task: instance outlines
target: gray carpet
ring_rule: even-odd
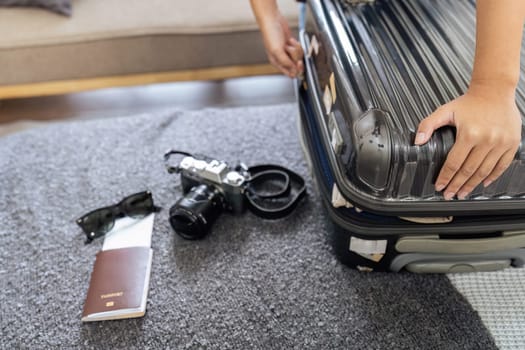
[[[297,111],[295,105],[192,112],[169,111],[159,114],[57,124],[0,138],[0,349],[374,349],[493,349],[496,345],[476,313],[445,276],[383,273],[361,273],[341,265],[336,259],[328,242],[331,227],[323,213],[318,196],[312,188],[298,140],[295,120]],[[223,214],[205,241],[191,242],[174,235],[167,221],[168,209],[180,195],[179,177],[165,173],[162,155],[169,147],[212,155],[229,161],[244,160],[248,165],[271,162],[287,166],[308,177],[309,196],[290,217],[276,221],[264,221],[249,213],[239,216]],[[73,220],[88,210],[113,203],[127,195],[145,189],[152,190],[156,203],[165,208],[156,216],[152,244],[154,251],[151,284],[145,318],[82,324],[80,318],[95,254],[101,249],[102,240],[84,246],[83,235]]]

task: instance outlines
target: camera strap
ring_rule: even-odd
[[[256,215],[262,218],[269,219],[277,219],[282,218],[290,214],[297,206],[301,200],[306,194],[306,187],[305,180],[298,174],[280,165],[264,164],[248,167],[241,163],[234,170],[249,174],[245,194],[249,209]],[[180,166],[173,166],[168,164],[169,158],[174,155],[190,156],[193,157],[190,153],[177,150],[170,150],[163,155],[168,173],[176,173],[180,172]],[[201,156],[201,158],[209,158],[207,157]]]
[[[297,206],[300,201],[306,194],[306,185],[304,179],[296,173],[282,166],[270,164],[263,164],[247,168],[250,175],[249,183],[246,189],[246,197],[248,204],[248,208],[256,215],[262,218],[269,219],[277,219],[282,218],[290,214]],[[268,184],[272,184],[278,189],[270,191],[261,189]]]

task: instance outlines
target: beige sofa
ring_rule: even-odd
[[[239,76],[274,73],[275,69],[268,65],[260,34],[247,0],[127,0],[73,0],[73,14],[71,18],[63,17],[41,9],[15,8],[0,8],[0,64],[0,99],[63,93],[112,86],[130,85],[181,80],[204,79],[219,79]],[[297,23],[297,3],[293,0],[283,0],[279,2],[282,12],[292,25]]]

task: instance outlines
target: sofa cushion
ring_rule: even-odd
[[[30,47],[39,45],[64,44],[131,36],[169,34],[204,34],[251,31],[258,29],[248,0],[195,0],[191,1],[155,0],[129,0],[124,3],[120,0],[73,1],[75,13],[71,19],[54,16],[37,10],[14,8],[0,10],[0,32],[9,34],[0,36],[0,48]],[[284,15],[295,23],[297,20],[297,3],[293,0],[279,0],[279,6]]]
[[[190,1],[156,0],[147,1],[137,0],[127,1],[125,7],[120,0],[91,1],[73,1],[75,12],[72,18],[64,18],[33,9],[8,8],[0,10],[0,32],[8,34],[0,36],[0,85],[118,75],[246,64],[266,63],[266,57],[257,25],[247,0],[210,1],[206,0]],[[280,5],[281,11],[293,23],[297,22],[297,4],[292,0],[281,0]]]

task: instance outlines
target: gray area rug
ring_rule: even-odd
[[[329,244],[331,226],[324,215],[319,198],[312,186],[300,148],[296,128],[296,105],[187,112],[173,111],[102,120],[61,123],[0,138],[0,349],[429,349],[496,349],[491,336],[472,307],[452,285],[446,276],[384,273],[362,273],[343,266],[336,259]],[[165,171],[161,155],[169,148],[198,152],[230,161],[242,160],[249,165],[271,162],[289,167],[308,178],[309,196],[290,217],[275,221],[265,221],[249,213],[238,216],[223,214],[216,223],[211,234],[202,241],[185,241],[173,233],[167,220],[169,208],[181,194],[179,178]],[[101,249],[102,240],[84,246],[84,236],[73,220],[89,210],[116,202],[124,196],[145,189],[152,190],[156,203],[164,208],[155,218],[152,246],[154,253],[147,312],[145,318],[82,324],[80,318],[96,253]]]

